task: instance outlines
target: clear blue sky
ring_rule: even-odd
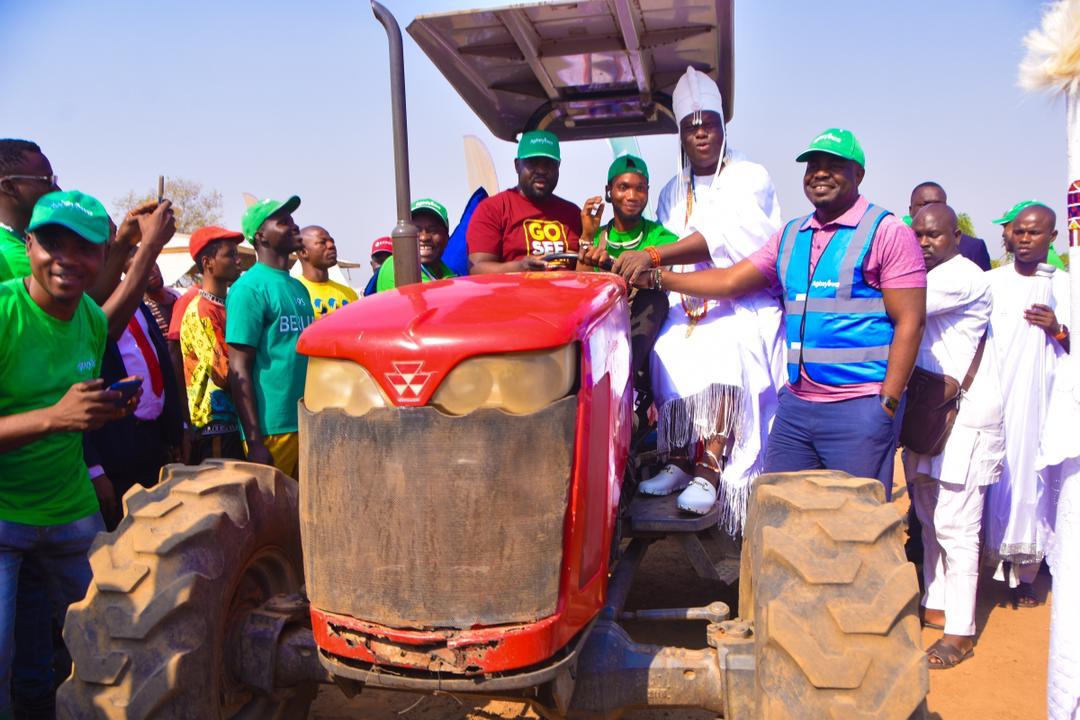
[[[107,205],[131,189],[150,190],[158,174],[192,178],[224,193],[226,225],[238,227],[244,190],[260,196],[301,195],[298,223],[325,225],[339,240],[344,258],[364,260],[372,238],[388,233],[394,222],[393,174],[385,34],[362,0],[295,3],[278,0],[192,0],[181,2],[0,0],[0,45],[6,52],[0,75],[0,135],[39,141],[66,186],[98,195]],[[730,143],[770,170],[787,218],[808,211],[794,157],[821,128],[838,124],[856,131],[868,155],[868,173],[862,189],[872,200],[904,214],[911,186],[927,178],[943,183],[955,208],[970,213],[994,256],[1000,253],[999,232],[989,221],[1018,200],[1038,197],[1062,212],[1066,185],[1063,102],[1023,92],[1016,81],[1024,34],[1039,23],[1041,5],[1030,0],[878,2],[835,0],[831,3],[736,0],[735,119],[729,127]],[[503,187],[513,184],[513,145],[494,139],[405,34],[413,195],[441,198],[456,218],[467,198],[462,137],[474,133],[489,144]],[[578,203],[601,190],[611,153],[603,142],[566,143],[559,194]],[[506,4],[487,0],[386,1],[404,27],[418,14]],[[655,192],[675,168],[675,136],[643,139],[642,150],[652,170]]]

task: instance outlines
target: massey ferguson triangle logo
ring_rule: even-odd
[[[423,366],[423,361],[412,361],[410,362],[392,362],[394,372],[385,373],[386,380],[394,389],[400,400],[417,400],[422,390],[434,373],[422,372]]]

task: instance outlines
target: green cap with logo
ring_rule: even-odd
[[[535,130],[524,132],[518,144],[517,159],[524,159],[538,157],[546,157],[561,163],[560,147],[558,137],[549,131]]]
[[[1026,200],[1016,204],[1006,212],[999,218],[991,221],[994,224],[1002,225],[1010,223],[1015,220],[1018,214],[1029,207],[1045,204],[1035,200]]]
[[[34,206],[30,222],[27,227],[27,232],[33,232],[46,225],[59,225],[75,233],[88,242],[98,245],[103,245],[108,242],[110,231],[109,217],[102,203],[95,198],[76,190],[52,192],[42,196]]]
[[[796,158],[796,162],[806,162],[812,152],[821,152],[831,154],[855,162],[865,169],[865,154],[855,135],[849,130],[837,128],[831,128],[822,132],[812,140],[809,147]]]
[[[629,172],[639,174],[647,181],[649,180],[649,175],[646,163],[641,158],[631,154],[627,154],[616,158],[609,168],[608,173],[608,183],[618,176]]]
[[[294,195],[283,201],[268,199],[260,200],[246,209],[241,221],[241,230],[246,240],[254,245],[254,236],[264,222],[271,216],[281,211],[292,213],[301,205],[300,197]]]
[[[444,205],[433,199],[429,198],[426,198],[417,200],[412,203],[410,209],[413,216],[418,212],[428,212],[436,215],[449,230],[448,213]]]

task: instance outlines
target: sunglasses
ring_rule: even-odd
[[[35,180],[45,182],[52,186],[56,186],[58,182],[58,177],[55,173],[51,175],[36,176],[34,175],[9,175],[0,177],[0,181],[5,180]]]

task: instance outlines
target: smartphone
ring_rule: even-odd
[[[164,199],[165,184],[164,186],[165,177],[159,174],[158,179],[158,194],[157,201],[159,205]]]
[[[111,384],[107,389],[111,391],[117,391],[122,393],[122,397],[116,401],[117,405],[122,407],[128,403],[137,393],[143,382],[143,378],[136,376],[129,376]]]

